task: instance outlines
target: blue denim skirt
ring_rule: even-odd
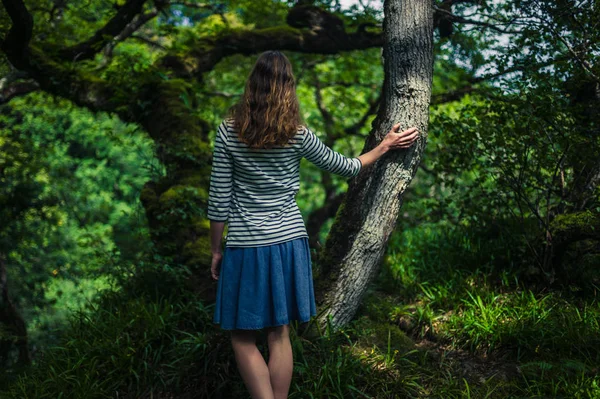
[[[308,321],[317,314],[314,292],[310,251],[307,236],[281,243],[256,247],[226,247],[222,259],[219,274],[213,322],[219,324],[223,330],[244,329],[261,329],[265,327],[284,325],[295,319],[301,323]]]

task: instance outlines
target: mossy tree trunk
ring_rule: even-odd
[[[208,299],[213,297],[215,288],[208,277],[211,260],[209,222],[204,215],[207,204],[212,152],[210,147],[208,134],[212,127],[206,122],[194,116],[191,109],[180,100],[182,96],[193,97],[192,85],[180,79],[154,82],[143,89],[144,99],[150,105],[139,115],[139,121],[156,144],[156,154],[165,167],[166,175],[157,181],[148,181],[144,186],[140,198],[145,209],[152,240],[157,250],[161,255],[170,257],[176,262],[189,266],[194,273],[187,283],[204,297]]]
[[[402,196],[416,172],[427,140],[428,110],[431,93],[433,65],[433,15],[432,2],[428,0],[386,0],[384,4],[384,45],[383,49],[385,76],[382,97],[382,103],[362,153],[375,147],[395,123],[400,122],[403,130],[416,125],[421,133],[420,140],[408,149],[389,152],[350,181],[347,193],[338,212],[318,263],[319,267],[315,274],[315,287],[318,305],[327,309],[317,323],[323,328],[330,317],[334,329],[343,325],[353,318],[370,281],[376,276],[391,233],[394,229],[402,202]]]

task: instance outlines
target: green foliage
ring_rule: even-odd
[[[457,15],[473,13],[520,34],[502,35],[486,26],[455,23],[452,37],[441,39],[436,31],[433,95],[428,141],[422,164],[404,197],[399,228],[391,239],[379,285],[388,295],[372,289],[354,323],[336,334],[326,331],[315,341],[293,334],[296,377],[289,397],[429,397],[433,398],[494,397],[599,397],[599,312],[594,274],[599,262],[596,222],[600,204],[600,187],[589,182],[597,165],[600,142],[597,100],[599,9],[595,2],[529,1],[458,3],[451,10]],[[228,107],[239,97],[255,57],[228,55],[198,82],[174,80],[152,65],[163,56],[210,50],[220,34],[257,29],[288,34],[284,19],[291,3],[239,0],[204,8],[175,4],[144,25],[135,35],[92,60],[64,65],[64,73],[80,72],[92,80],[104,79],[120,90],[112,100],[124,104],[116,111],[147,110],[152,104],[132,101],[149,80],[162,79],[167,109],[191,117],[176,123],[179,133],[166,149],[169,155],[201,166],[159,192],[143,183],[168,184],[163,167],[155,163],[150,142],[133,127],[103,114],[93,115],[58,99],[33,93],[0,108],[0,251],[7,253],[10,291],[26,318],[35,352],[33,367],[12,381],[8,397],[71,397],[158,396],[246,397],[227,338],[209,328],[211,309],[182,288],[193,276],[190,270],[153,254],[138,198],[147,199],[150,212],[160,206],[166,217],[205,232],[208,226],[199,211],[206,198],[208,144]],[[369,114],[355,131],[343,131],[362,119],[383,82],[380,48],[325,56],[286,52],[294,66],[304,120],[324,141],[335,134],[333,148],[349,156],[359,155],[374,116]],[[63,2],[25,1],[35,19],[33,44],[49,52],[87,39],[117,12],[123,1]],[[330,184],[316,167],[303,163],[298,202],[305,218],[325,201],[325,189],[341,194],[346,188],[345,181],[333,175]],[[370,9],[363,13],[355,6],[342,17],[351,32],[365,21],[382,23],[381,11]],[[183,248],[202,266],[208,257],[207,233]],[[318,79],[322,104],[332,117],[326,124],[314,94]],[[0,13],[0,37],[4,37],[10,25],[6,13]],[[315,3],[339,11],[335,1],[321,1]],[[164,120],[164,136],[170,136],[174,125]],[[0,75],[12,70],[2,56]],[[207,138],[204,131],[198,120],[214,127]],[[332,219],[324,222],[321,235],[327,235]],[[485,359],[495,359],[502,367],[495,370]],[[2,376],[7,382],[16,372],[9,369]],[[499,79],[478,79],[485,74],[498,74]],[[560,291],[551,283],[569,283]],[[155,231],[172,231],[165,223]],[[157,4],[147,1],[145,13]],[[105,292],[95,301],[98,288]]]
[[[39,344],[52,341],[53,334],[47,330],[59,326],[70,310],[108,285],[107,272],[115,258],[135,259],[147,243],[144,217],[136,204],[141,186],[153,172],[144,168],[155,168],[151,146],[135,127],[125,125],[114,118],[77,109],[65,101],[35,93],[15,100],[1,109],[0,116],[0,167],[4,172],[0,176],[0,213],[3,223],[0,227],[0,251],[7,254],[8,283],[13,301],[23,310],[31,338]]]
[[[551,240],[547,232],[556,216],[588,209],[596,213],[600,210],[600,198],[595,184],[589,185],[590,176],[597,173],[600,142],[600,115],[593,105],[597,99],[590,88],[597,84],[579,59],[575,61],[565,42],[576,48],[598,45],[597,31],[583,36],[581,26],[592,26],[600,16],[588,2],[572,3],[541,1],[524,1],[483,5],[496,21],[519,20],[510,28],[521,32],[510,36],[508,42],[498,35],[490,35],[490,40],[462,31],[450,41],[439,44],[440,57],[436,60],[436,70],[447,70],[434,78],[434,96],[447,91],[466,89],[471,95],[457,97],[459,101],[432,106],[429,141],[424,158],[426,173],[419,173],[413,184],[420,203],[427,205],[424,220],[436,222],[444,220],[453,224],[467,226],[487,224],[503,230],[505,234],[518,234],[527,247],[528,268],[536,269],[540,280],[550,284],[562,273],[560,262],[554,262]],[[465,35],[471,38],[468,47],[473,53],[456,52],[456,47],[465,48]],[[484,50],[491,55],[485,65],[475,58]],[[586,62],[597,66],[597,53],[587,53]],[[475,75],[497,75],[502,78],[487,82]],[[422,205],[410,205],[411,197],[406,200],[409,213]],[[587,284],[586,278],[577,278],[573,283],[580,286]],[[523,228],[512,229],[519,222]]]

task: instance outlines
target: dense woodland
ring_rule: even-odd
[[[293,64],[303,119],[325,144],[348,156],[357,156],[375,146],[395,121],[423,132],[415,147],[393,153],[349,180],[324,172],[302,159],[299,204],[310,235],[319,316],[306,325],[293,324],[294,373],[291,398],[600,398],[600,4],[592,0],[430,0],[340,1],[3,0],[0,9],[0,375],[0,398],[247,398],[227,335],[212,323],[216,282],[210,278],[210,243],[206,213],[212,147],[217,126],[242,93],[247,75],[260,51],[281,49]],[[264,341],[258,347],[268,356]]]

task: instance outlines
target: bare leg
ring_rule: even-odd
[[[268,337],[269,355],[268,367],[270,375],[270,380],[274,395],[274,399],[287,399],[293,372],[293,354],[289,337],[289,324],[280,326],[272,327],[267,328]]]
[[[271,387],[269,370],[261,352],[257,349],[256,340],[257,330],[232,330],[231,335],[232,346],[234,350],[237,365],[243,380],[253,399],[274,399],[273,392]]]

